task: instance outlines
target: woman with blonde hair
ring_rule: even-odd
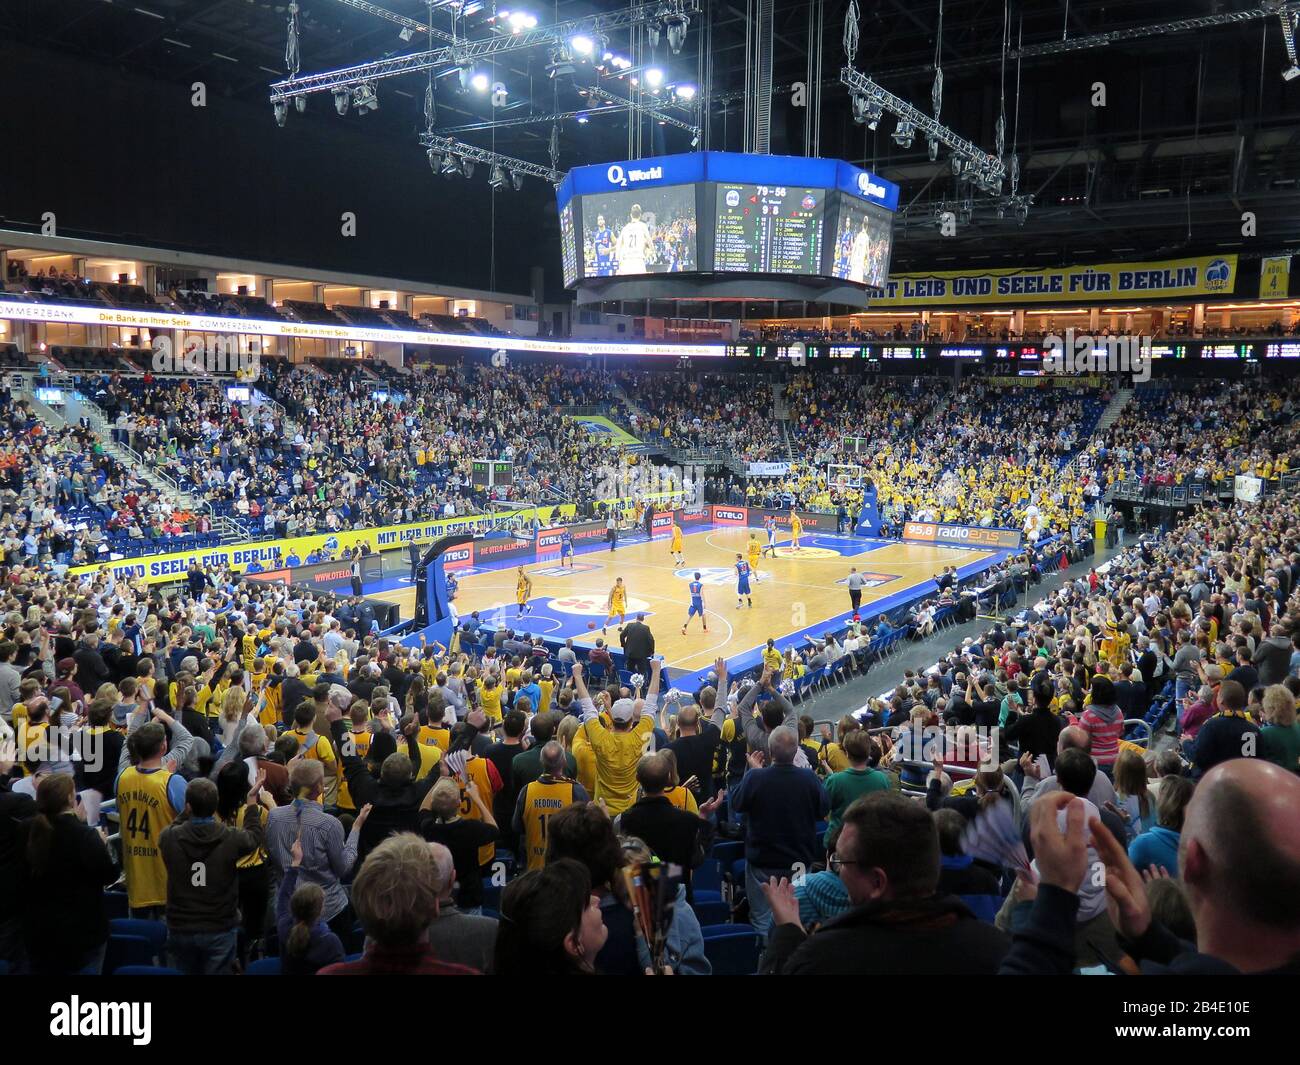
[[[578,718],[566,714],[557,728],[555,737],[574,758],[577,766],[577,780],[590,794],[594,794],[597,770],[595,751],[580,731]]]
[[[1262,702],[1265,724],[1261,736],[1260,756],[1294,773],[1300,774],[1300,726],[1297,722],[1296,698],[1285,685],[1272,685],[1265,689]]]
[[[1154,826],[1155,820],[1155,809],[1148,790],[1147,768],[1144,756],[1132,748],[1121,748],[1114,765],[1113,782],[1118,802],[1114,804],[1116,812],[1124,822],[1127,834],[1126,842],[1130,842],[1139,834]]]

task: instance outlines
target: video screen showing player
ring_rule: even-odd
[[[690,271],[696,269],[696,226],[694,186],[671,186],[582,197],[584,275],[588,277],[626,276]]]
[[[892,214],[883,208],[845,196],[841,199],[832,270],[833,276],[856,283],[882,288],[887,278],[892,248]]]

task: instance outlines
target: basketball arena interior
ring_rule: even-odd
[[[1227,976],[1300,972],[1300,288],[1290,277],[1300,240],[1300,2],[1292,0],[551,0],[139,0],[3,0],[0,27],[6,161],[0,173],[0,973],[49,1037],[141,1044],[194,1032],[192,985],[81,977],[273,975],[870,975],[893,1004],[955,988],[949,977],[1193,975],[1197,983],[961,984],[963,1001],[1009,1034],[1028,1011],[1033,1034],[1216,1041],[1261,1034],[1270,982],[1225,986]]]

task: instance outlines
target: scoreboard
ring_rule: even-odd
[[[805,298],[814,290],[865,306],[867,295],[884,285],[892,252],[893,216],[898,204],[898,187],[846,162],[831,159],[699,152],[573,168],[556,189],[565,285],[579,290],[579,302],[597,291],[605,298],[623,298],[623,293],[683,297],[721,295],[721,286],[729,297]],[[747,290],[734,287],[754,281]]]
[[[476,487],[489,488],[499,486],[508,486],[513,484],[513,463],[509,460],[476,459],[471,461],[471,484]]]
[[[716,270],[754,273],[815,274],[820,273],[826,193],[823,189],[741,184],[718,184],[717,189],[714,266]]]

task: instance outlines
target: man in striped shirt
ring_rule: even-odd
[[[359,811],[346,838],[340,821],[325,812],[321,803],[324,787],[324,766],[320,761],[301,760],[291,768],[289,781],[293,802],[272,811],[268,818],[265,845],[274,870],[276,884],[293,861],[292,848],[295,841],[300,840],[303,856],[299,869],[300,883],[317,883],[325,893],[322,917],[348,949],[353,949],[355,939],[353,935],[354,919],[342,882],[355,865],[360,831],[370,812],[369,804]]]

